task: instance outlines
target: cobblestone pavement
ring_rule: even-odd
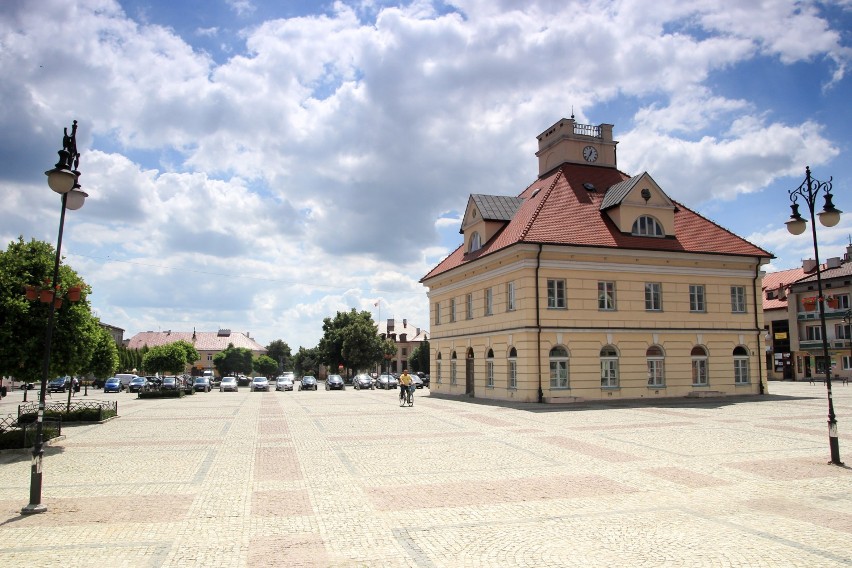
[[[0,452],[0,566],[124,566],[451,567],[740,566],[817,567],[852,566],[852,469],[828,465],[827,394],[823,384],[770,383],[772,395],[758,398],[560,406],[481,404],[434,397],[419,390],[413,408],[398,408],[396,391],[355,391],[202,393],[179,400],[139,400],[134,395],[91,392],[88,399],[119,399],[119,418],[97,425],[65,426],[65,438],[46,450],[42,515],[21,516],[29,497],[30,455]],[[852,386],[834,385],[835,407],[839,422],[841,455],[852,466]],[[15,391],[0,404],[0,412],[14,412],[22,394]]]

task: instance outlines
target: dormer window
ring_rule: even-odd
[[[482,247],[481,240],[480,236],[478,232],[475,232],[471,235],[470,242],[469,252],[474,252]]]
[[[662,226],[654,217],[648,216],[640,216],[634,223],[631,231],[632,235],[637,236],[664,237],[664,232]]]

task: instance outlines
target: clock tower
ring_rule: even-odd
[[[580,124],[576,123],[573,117],[569,119],[561,119],[544,132],[537,136],[539,150],[535,153],[539,160],[539,177],[543,175],[564,163],[570,163],[617,168],[616,151],[617,142],[612,139],[613,124],[601,124],[597,126]]]

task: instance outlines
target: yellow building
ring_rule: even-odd
[[[430,300],[431,389],[433,393],[530,402],[564,402],[584,400],[754,394],[764,392],[761,269],[773,256],[672,200],[647,172],[631,177],[618,170],[611,124],[583,125],[564,118],[538,136],[539,177],[517,196],[470,195],[462,222],[463,244],[422,278]]]

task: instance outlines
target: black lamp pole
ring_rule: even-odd
[[[42,464],[44,452],[43,435],[46,390],[50,371],[50,360],[56,303],[55,298],[59,281],[59,271],[61,256],[61,249],[66,209],[76,210],[81,207],[87,195],[81,191],[78,181],[80,173],[77,169],[79,162],[79,154],[76,147],[76,138],[77,122],[74,120],[71,134],[64,128],[63,149],[59,151],[59,160],[53,169],[46,172],[50,188],[61,195],[61,210],[53,276],[51,284],[54,296],[50,301],[47,327],[45,337],[45,349],[36,428],[36,436],[32,455],[30,497],[29,504],[22,508],[21,514],[30,514],[46,512],[47,508],[41,501],[42,491]]]
[[[831,190],[833,177],[826,182],[821,182],[811,177],[810,167],[806,167],[806,178],[798,188],[788,191],[791,202],[792,213],[790,219],[785,223],[790,233],[796,235],[802,234],[806,228],[807,221],[799,214],[797,201],[800,196],[806,203],[810,215],[811,227],[816,266],[818,297],[826,388],[828,401],[828,418],[831,464],[838,465],[844,465],[840,460],[837,423],[833,405],[830,360],[829,356],[820,261],[819,255],[814,211],[815,203],[820,191],[823,191],[825,202],[823,209],[819,214],[821,224],[827,227],[835,226],[839,221],[841,212],[833,206]]]

